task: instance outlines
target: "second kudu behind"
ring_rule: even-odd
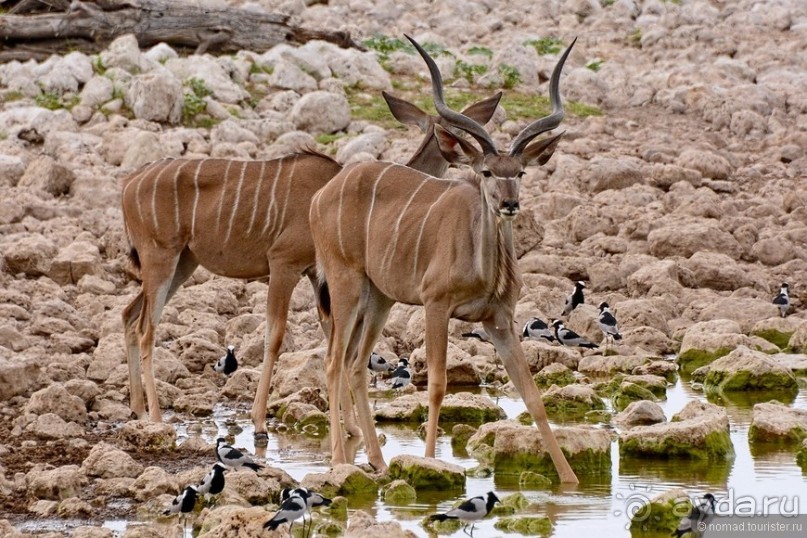
[[[473,136],[482,150],[439,125],[435,126],[436,141],[447,162],[470,165],[473,173],[463,180],[442,180],[395,163],[369,162],[348,166],[314,196],[311,205],[311,225],[319,268],[327,283],[332,325],[327,364],[333,465],[345,462],[344,443],[340,431],[337,395],[342,391],[343,369],[347,369],[370,464],[379,470],[387,469],[375,432],[365,379],[365,357],[369,355],[395,302],[425,306],[429,406],[425,456],[434,458],[439,412],[446,389],[446,356],[449,318],[483,323],[509,375],[535,421],[562,483],[577,483],[577,479],[562,452],[549,425],[541,396],[534,383],[512,319],[522,283],[513,248],[512,221],[519,211],[519,183],[527,164],[544,164],[551,156],[563,133],[535,141],[536,136],[558,127],[564,115],[559,89],[561,69],[574,43],[567,48],[554,68],[549,85],[552,113],[526,126],[503,155],[482,125],[468,116],[453,111],[444,104],[441,74],[432,59],[413,39],[409,38],[430,68],[435,105],[440,115],[452,126]],[[350,349],[359,334],[357,354]]]
[[[130,407],[137,417],[160,421],[161,414],[154,378],[152,360],[156,329],[164,306],[199,265],[218,275],[247,279],[269,277],[266,305],[266,326],[262,372],[252,410],[256,434],[266,434],[266,408],[273,370],[284,336],[290,300],[294,288],[303,274],[315,281],[315,254],[308,218],[311,197],[343,168],[333,159],[313,151],[301,151],[287,157],[266,161],[241,161],[221,159],[165,159],[146,165],[124,179],[122,193],[124,227],[131,246],[130,257],[142,280],[142,289],[123,311],[130,386]],[[428,115],[413,104],[384,93],[385,98],[394,116],[401,122],[418,126],[426,135],[407,165],[437,176],[443,175],[450,164],[443,158],[434,135],[433,125],[446,124],[442,118]],[[501,93],[467,107],[464,113],[483,123],[488,122],[498,104]],[[358,429],[350,419],[353,415],[349,393],[341,394],[348,430],[358,434]],[[144,383],[148,409],[147,416],[144,398]]]

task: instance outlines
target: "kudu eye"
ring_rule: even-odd
[[[481,172],[484,177],[488,178],[492,177],[493,173],[489,170],[484,170]]]

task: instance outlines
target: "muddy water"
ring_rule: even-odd
[[[531,500],[541,504],[544,513],[553,521],[553,538],[571,538],[593,533],[607,537],[630,536],[627,513],[637,510],[645,500],[671,488],[683,487],[693,496],[711,492],[734,503],[762,502],[766,497],[774,512],[793,512],[794,502],[801,513],[807,512],[807,491],[804,478],[792,450],[762,449],[749,447],[748,432],[753,404],[771,399],[771,395],[761,395],[756,399],[709,400],[726,407],[730,420],[731,436],[736,454],[733,461],[717,463],[647,460],[619,460],[617,441],[612,444],[612,475],[598,480],[585,479],[576,487],[556,487],[546,490],[520,490]],[[329,465],[324,455],[329,451],[328,440],[285,434],[271,434],[264,456],[270,465],[281,467],[297,480],[312,472],[325,472]],[[403,506],[391,506],[376,498],[350,499],[350,508],[368,510],[379,520],[396,520],[420,537],[429,535],[419,524],[426,515],[451,508],[458,497],[455,493],[418,493],[418,502]],[[255,451],[252,426],[248,414],[222,405],[218,407],[212,419],[199,424],[178,426],[179,441],[190,435],[201,435],[211,443],[223,432],[235,435],[235,445]],[[399,425],[383,425],[378,428],[388,439],[382,450],[387,460],[398,454],[423,455],[424,444],[413,428]],[[463,497],[477,495],[493,490],[502,496],[519,490],[517,477],[469,478]],[[689,382],[680,380],[667,391],[667,401],[660,402],[668,419],[691,400],[707,400],[705,395],[692,389]],[[476,460],[453,453],[448,436],[442,436],[437,447],[437,458],[470,468],[478,465]],[[489,395],[513,418],[525,409],[520,400]],[[494,518],[477,523],[474,535],[478,537],[501,536],[501,532],[494,529]],[[792,406],[807,409],[807,389],[801,389]],[[109,521],[105,525],[120,533],[126,526],[125,521]],[[355,447],[357,463],[367,459],[360,446]],[[451,536],[464,536],[459,530]],[[728,507],[727,501],[718,509]]]

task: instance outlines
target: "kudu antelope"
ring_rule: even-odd
[[[563,483],[577,483],[577,478],[566,460],[550,428],[540,394],[533,382],[512,318],[522,283],[513,249],[512,220],[519,211],[519,180],[526,166],[534,162],[544,164],[551,156],[563,133],[533,142],[538,135],[558,127],[564,115],[559,89],[560,72],[573,44],[566,49],[555,67],[550,80],[551,114],[528,125],[514,140],[508,153],[501,155],[484,127],[474,120],[447,107],[443,99],[441,76],[432,58],[410,37],[431,72],[435,105],[440,115],[452,126],[472,135],[483,150],[439,125],[435,127],[438,144],[448,162],[470,164],[473,172],[466,180],[442,180],[394,163],[368,162],[346,167],[312,198],[311,225],[322,285],[320,299],[326,297],[332,325],[328,353],[328,377],[332,463],[345,463],[336,397],[340,392],[346,366],[370,464],[381,471],[386,467],[374,430],[365,380],[365,361],[355,359],[369,355],[395,302],[425,306],[429,407],[425,456],[434,458],[439,411],[446,389],[446,357],[449,317],[482,323],[540,432]]]
[[[199,265],[218,275],[239,278],[258,278],[270,276],[268,285],[263,367],[251,414],[256,434],[266,434],[266,406],[274,366],[284,335],[291,293],[302,275],[307,275],[315,285],[315,255],[308,218],[311,197],[343,168],[333,160],[316,152],[304,150],[286,157],[268,161],[258,161],[165,159],[145,166],[124,179],[122,193],[124,226],[131,246],[131,259],[140,273],[142,289],[123,312],[130,385],[130,406],[138,418],[145,418],[144,383],[150,420],[161,421],[161,414],[152,370],[152,356],[156,329],[163,307]],[[404,123],[416,125],[425,133],[422,143],[407,165],[438,176],[444,174],[450,164],[444,160],[435,138],[433,125],[450,125],[441,118],[431,116],[406,101],[384,94],[393,115]],[[483,123],[489,121],[498,104],[501,93],[467,107],[464,113]],[[352,416],[351,399],[346,391],[342,396],[346,414],[346,428],[358,434],[358,428],[347,418]]]

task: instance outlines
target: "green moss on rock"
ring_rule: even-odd
[[[690,349],[683,352],[678,356],[677,361],[679,363],[681,372],[688,374],[700,367],[708,364],[719,358],[729,354],[733,348],[719,348],[712,351]]]
[[[631,517],[630,530],[632,534],[640,532],[653,533],[662,533],[666,536],[676,529],[683,517],[689,514],[691,507],[691,502],[682,490],[672,490],[672,494],[681,493],[672,498],[667,498],[655,499],[647,503],[637,510]]]
[[[757,336],[775,345],[779,348],[783,350],[788,347],[790,339],[794,333],[793,331],[789,332],[785,332],[772,328],[771,328],[754,331],[752,333],[753,336]]]
[[[796,459],[797,464],[801,467],[803,473],[807,474],[807,441],[804,441],[799,451],[797,452]]]
[[[466,479],[464,469],[460,466],[439,461],[434,459],[411,456],[396,456],[391,460],[389,468],[389,477],[394,480],[400,479],[405,481],[417,490],[443,490],[464,489]]]
[[[382,488],[385,503],[398,504],[407,504],[416,501],[416,489],[403,480],[395,480]]]
[[[524,452],[519,452],[511,456],[496,454],[494,458],[494,466],[496,473],[509,474],[520,474],[525,471],[530,471],[550,477],[554,480],[558,479],[557,471],[548,453],[537,454]],[[609,475],[611,471],[610,447],[607,452],[603,452],[587,449],[573,455],[563,450],[565,457],[577,476],[590,475]]]
[[[620,439],[619,448],[621,456],[637,455],[642,456],[653,456],[665,458],[712,459],[725,459],[733,454],[733,446],[728,431],[715,431],[706,435],[702,446],[694,446],[689,443],[679,441],[670,436],[655,444],[644,442],[639,438],[633,438],[625,440]]]
[[[533,489],[546,488],[551,487],[552,481],[544,475],[529,471],[521,472],[519,479],[519,487],[523,489]]]
[[[451,435],[451,445],[454,450],[466,450],[468,439],[477,431],[476,428],[466,424],[457,424],[452,428]]]
[[[329,507],[329,513],[332,518],[339,521],[347,521],[348,517],[348,499],[343,496],[337,496],[332,499],[332,503]]]
[[[529,516],[527,517],[512,517],[500,518],[494,525],[495,528],[502,531],[512,533],[518,533],[522,535],[539,536],[549,536],[552,531],[552,524],[548,517],[542,516]]]
[[[793,376],[783,372],[767,372],[757,375],[748,370],[739,370],[732,372],[721,370],[710,369],[704,380],[704,385],[707,392],[724,391],[746,391],[751,390],[774,391],[788,391],[794,393],[798,393],[798,384]]]
[[[523,411],[515,418],[519,423],[524,425],[529,426],[533,425],[534,421],[532,415],[527,411]]]
[[[622,383],[612,397],[612,400],[615,408],[620,411],[624,410],[629,404],[635,401],[645,400],[654,401],[657,399],[653,393],[646,388],[635,383],[626,381]]]

